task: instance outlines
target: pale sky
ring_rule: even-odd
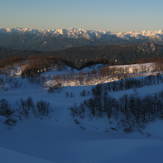
[[[24,27],[44,29],[51,28],[49,29],[58,28],[73,28],[71,27],[90,29],[102,30],[106,29],[114,32],[123,31],[129,31],[134,30],[138,31],[143,30],[154,30],[163,29],[163,0],[0,0],[0,27],[8,27],[12,28],[17,27]]]

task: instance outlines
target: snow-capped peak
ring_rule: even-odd
[[[61,35],[67,37],[73,37],[77,38],[81,37],[85,38],[84,37],[91,39],[93,35],[93,37],[97,37],[99,38],[103,36],[103,35],[107,36],[112,35],[114,35],[120,38],[127,39],[131,37],[132,38],[144,38],[142,37],[157,38],[163,36],[163,30],[152,31],[146,30],[139,32],[134,31],[128,32],[116,32],[118,33],[108,31],[108,30],[101,31],[95,30],[89,30],[73,28],[71,29],[64,29],[60,28],[56,29],[51,29],[41,30],[37,29],[23,28],[0,28],[0,33],[10,33],[17,32],[24,33],[29,32],[33,33],[37,32],[41,34],[46,34]]]
[[[47,51],[60,50],[66,48],[79,46],[92,45],[122,43],[128,41],[128,42],[137,41],[163,41],[163,30],[153,31],[144,31],[138,32],[134,31],[128,32],[112,32],[108,30],[101,31],[97,30],[89,30],[77,28],[67,29],[57,28],[59,29],[40,29],[20,28],[0,28],[0,46],[3,47],[15,49],[28,50],[40,50]]]

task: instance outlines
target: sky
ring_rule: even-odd
[[[163,29],[163,0],[0,0],[0,27],[7,27],[11,28],[20,27],[25,27],[39,29],[44,29],[51,28],[49,29],[60,28],[79,28],[101,30],[109,30],[114,32],[123,31],[129,31],[152,30],[156,30]]]

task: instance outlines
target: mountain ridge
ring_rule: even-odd
[[[103,45],[131,43],[142,43],[152,41],[157,43],[162,44],[163,38],[163,30],[153,31],[131,32],[111,32],[108,30],[104,31],[92,30],[87,30],[74,28],[70,29],[51,29],[44,30],[25,28],[0,28],[0,47],[1,47],[24,50],[32,50],[49,51],[60,50],[73,47],[99,45]]]
[[[140,40],[141,36],[148,37],[153,37],[159,38],[159,36],[163,35],[163,30],[148,30],[136,31],[118,32],[112,32],[109,30],[90,30],[79,28],[73,28],[67,29],[63,28],[49,29],[42,29],[24,28],[0,28],[0,33],[14,33],[18,32],[23,33],[28,32],[34,34],[39,34],[37,33],[46,34],[52,34],[57,36],[58,35],[62,35],[64,36],[77,38],[81,36],[86,36],[83,34],[87,34],[90,36],[100,38],[100,36],[105,35],[116,35],[116,36],[121,38],[128,39],[127,37],[135,37]],[[87,38],[88,40],[88,37],[84,37]]]

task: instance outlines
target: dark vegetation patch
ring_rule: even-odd
[[[25,72],[27,75],[30,74],[29,71],[34,71],[31,73],[35,73],[39,69],[49,68],[50,67],[57,64],[67,65],[74,68],[79,69],[90,66],[96,64],[100,64],[119,65],[139,63],[153,62],[153,61],[161,63],[163,60],[163,46],[152,43],[134,43],[132,44],[111,45],[91,46],[79,47],[71,48],[59,51],[50,52],[32,51],[23,51],[0,48],[0,69],[9,66],[20,63],[26,65]]]
[[[109,126],[109,121],[111,120],[115,120],[117,125],[117,128],[121,127],[124,131],[125,132],[131,132],[135,130],[136,129],[141,129],[145,127],[148,123],[159,119],[163,119],[163,91],[160,91],[162,92],[151,95],[149,95],[145,97],[140,97],[136,94],[130,95],[125,95],[119,98],[116,98],[112,97],[108,94],[109,92],[107,88],[107,84],[102,84],[104,85],[99,85],[92,89],[92,95],[94,96],[89,99],[84,101],[84,102],[77,106],[76,105],[70,108],[72,115],[74,119],[78,118],[78,120],[90,117],[91,118],[102,118],[107,117],[108,119],[108,128]]]
[[[12,106],[6,99],[1,99],[0,102],[0,116],[1,122],[5,123],[6,124],[11,126],[16,124],[16,122],[21,120],[25,118],[31,117],[31,116],[36,118],[40,118],[49,116],[50,112],[52,112],[52,109],[49,103],[45,101],[39,100],[41,101],[34,102],[32,98],[28,97],[30,98],[25,99],[21,99],[18,101],[17,101],[16,105]]]
[[[129,78],[116,81],[108,83],[107,85],[106,83],[105,89],[109,90],[108,91],[109,93],[109,91],[113,92],[125,90],[132,89],[140,88],[146,86],[153,85],[157,85],[163,83],[163,76],[159,74],[155,75],[151,75],[146,77],[138,78]]]

